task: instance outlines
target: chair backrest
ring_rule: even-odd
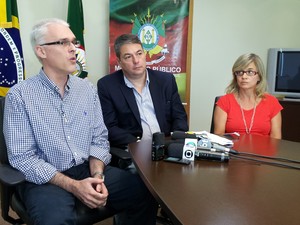
[[[34,224],[30,220],[30,218],[26,211],[25,207],[19,197],[15,190],[14,186],[6,185],[1,182],[0,185],[1,207],[1,215],[4,220],[12,224],[21,224],[24,222],[29,225]],[[108,208],[102,207],[95,209],[91,209],[87,207],[82,204],[78,204],[77,209],[76,207],[77,213],[77,219],[76,223],[79,225],[86,225],[93,224],[100,221],[110,217],[117,213],[117,212],[113,210]],[[10,167],[8,160],[7,153],[7,149],[3,133],[3,119],[4,111],[5,97],[0,97],[0,150],[0,167],[6,167]],[[22,219],[16,219],[12,218],[9,214],[10,209],[16,212],[16,214]],[[4,169],[0,168],[0,173],[6,173]]]
[[[5,101],[5,97],[0,97],[0,130],[0,163],[3,164],[8,164],[7,151],[7,150],[3,133],[3,119],[4,109]]]
[[[214,133],[214,113],[216,105],[216,103],[219,99],[221,96],[216,96],[214,100],[213,109],[212,114],[211,125],[210,129],[210,133]]]

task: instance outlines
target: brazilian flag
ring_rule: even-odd
[[[18,15],[17,2],[16,0],[0,0],[0,96],[5,96],[8,91],[10,87],[19,82],[24,80],[24,61],[23,57],[22,46],[20,36]]]
[[[76,46],[77,70],[72,74],[75,75],[81,78],[85,78],[88,74],[86,64],[85,50],[84,43],[84,19],[82,1],[80,0],[69,0],[68,7],[68,12],[67,21],[70,25],[70,28],[76,37],[80,42],[80,46]]]

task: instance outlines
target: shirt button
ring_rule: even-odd
[[[67,139],[70,140],[71,139],[70,136],[67,136]]]

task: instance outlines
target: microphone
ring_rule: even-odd
[[[227,153],[221,152],[213,152],[208,149],[206,150],[197,148],[195,151],[195,158],[198,159],[210,160],[222,162],[228,162],[229,158],[229,156]],[[184,146],[184,144],[180,143],[171,143],[168,147],[168,156],[178,158],[182,158]]]
[[[167,155],[171,157],[180,158],[182,158],[184,144],[180,143],[170,143],[167,150]]]
[[[181,131],[174,131],[171,136],[172,140],[175,140],[179,142],[178,140],[181,140],[183,144],[184,143],[184,139],[187,138],[197,138],[198,140],[198,142],[197,147],[200,149],[214,151],[214,152],[227,153],[238,154],[238,152],[237,151],[227,147],[221,145],[210,141],[208,138],[205,138],[200,135],[195,135],[197,134],[193,133],[192,134]]]
[[[164,153],[165,143],[164,138],[165,140],[165,136],[163,132],[155,132],[157,133],[153,133],[152,140],[152,160],[155,161],[162,160],[164,157]]]
[[[180,139],[191,138],[197,138],[196,134],[191,134],[181,131],[174,131],[171,136],[171,139],[174,140]]]
[[[209,139],[201,138],[200,137],[197,144],[197,148],[200,149],[209,150],[214,152],[227,153],[238,154],[238,152],[237,151],[232,149],[218,144],[210,141]]]

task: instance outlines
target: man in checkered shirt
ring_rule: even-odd
[[[12,87],[6,97],[4,117],[4,133],[8,151],[8,156],[10,164],[25,175],[27,182],[17,187],[20,195],[34,224],[48,225],[65,224],[76,224],[76,213],[75,206],[78,199],[89,208],[108,207],[118,212],[124,210],[127,216],[123,222],[129,225],[137,224],[150,225],[155,224],[157,204],[137,174],[133,174],[109,165],[111,158],[109,151],[108,133],[102,117],[102,112],[96,88],[88,81],[70,75],[76,68],[75,46],[77,42],[74,35],[66,22],[58,19],[47,19],[41,21],[34,26],[31,35],[31,41],[35,53],[42,65],[40,73]]]

